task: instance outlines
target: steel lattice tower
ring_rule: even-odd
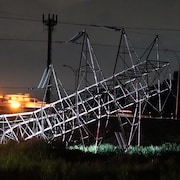
[[[134,48],[130,44],[128,37],[124,30],[121,31],[120,41],[114,69],[112,76],[105,78],[99,65],[86,30],[78,33],[68,42],[72,43],[82,39],[82,49],[80,61],[76,91],[72,94],[68,94],[61,81],[56,75],[55,69],[52,64],[46,69],[38,88],[45,88],[47,94],[47,88],[50,77],[56,89],[58,99],[35,111],[16,114],[0,115],[0,143],[12,140],[19,142],[21,139],[25,140],[37,137],[50,141],[58,138],[67,145],[81,144],[84,146],[94,144],[97,148],[102,143],[107,141],[108,132],[112,131],[112,136],[121,148],[125,150],[134,143],[140,145],[140,126],[141,118],[149,115],[145,114],[147,105],[152,106],[160,114],[165,102],[161,97],[161,94],[170,92],[171,88],[171,77],[169,73],[169,62],[161,61],[158,53],[155,59],[149,59],[150,51],[145,59],[139,58]],[[153,105],[150,99],[157,96],[158,106]],[[119,58],[124,64],[123,69],[118,71]],[[153,46],[158,47],[158,37],[156,37]],[[124,43],[122,49],[122,42]],[[130,111],[132,113],[126,113]]]

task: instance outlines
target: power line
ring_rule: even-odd
[[[40,89],[34,86],[33,87],[31,86],[21,87],[23,86],[19,87],[21,86],[16,87],[12,86],[1,86],[0,89],[22,89],[31,90]]]
[[[68,22],[60,22],[60,24],[70,25],[79,26],[93,27],[107,29],[105,28],[114,27],[116,29],[122,29],[122,28],[126,29],[130,29],[143,30],[154,30],[158,31],[156,30],[161,31],[176,31],[180,32],[180,29],[163,28],[156,28],[146,27],[148,28],[142,27],[137,27],[125,26],[119,27],[121,26],[111,26],[105,25],[89,24],[78,23]]]
[[[61,24],[68,25],[80,26],[91,27],[107,29],[117,31],[121,30],[122,28],[122,27],[114,26],[101,25],[93,24],[78,23],[70,22],[64,22],[62,21],[57,23]],[[47,42],[47,40],[33,39],[29,39],[11,38],[0,38],[0,41],[11,41],[28,42],[38,42],[42,43]],[[180,29],[176,29],[162,28],[153,28],[135,27],[125,26],[123,28],[127,29],[146,30],[152,30],[169,31],[180,31]],[[16,20],[21,21],[28,21],[41,22],[41,20],[40,19],[24,18],[13,17],[5,16],[0,16],[0,19]],[[117,47],[117,45],[109,44],[104,44],[98,43],[100,44],[94,43],[91,44],[95,46],[110,47]],[[67,44],[67,42],[65,41],[59,41],[55,40],[57,41],[52,41],[53,43],[62,44]],[[144,49],[146,48],[140,47],[133,47],[136,49]],[[180,50],[173,50],[176,52],[180,52]],[[77,44],[81,45],[81,43],[75,43],[73,44]]]
[[[115,27],[117,29],[123,29],[121,28],[128,29],[142,30],[153,31],[167,31],[180,32],[180,29],[172,28],[161,28],[145,27],[139,27],[133,26],[135,27],[129,26],[121,26],[123,27],[117,26],[112,26],[96,24],[89,24],[83,23],[69,22],[61,21],[59,22],[58,23],[58,24],[71,25],[76,26],[93,27],[98,28],[102,28],[106,29],[106,27]],[[11,17],[7,16],[0,16],[0,19],[14,20],[23,21],[40,22],[42,21],[40,19],[26,18]]]
[[[47,43],[47,40],[42,40],[36,39],[30,40],[32,39],[27,39],[11,38],[0,38],[0,41],[9,41],[26,42],[41,43]],[[92,43],[93,46],[105,47],[109,47],[116,48],[118,47],[118,45],[108,44],[96,43]],[[53,42],[52,40],[52,43],[59,44],[68,44],[81,45],[83,44],[79,42],[73,43],[67,43],[67,41],[54,40]],[[134,47],[136,46],[132,47],[137,50],[137,49],[142,50],[147,49],[143,47]],[[172,50],[175,52],[179,53],[180,51],[180,50]],[[164,51],[166,49],[160,49],[160,51]]]
[[[0,19],[15,20],[22,21],[28,21],[41,22],[41,20],[37,19],[28,18],[24,18],[12,17],[4,16],[0,16]]]
[[[42,43],[47,42],[47,40],[43,40],[33,39],[26,39],[12,38],[0,38],[0,41],[13,41],[26,42],[44,42]]]

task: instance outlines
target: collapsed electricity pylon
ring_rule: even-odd
[[[123,29],[121,31],[120,42],[118,47],[118,51],[112,77],[105,78],[99,65],[88,35],[86,31],[78,32],[69,42],[73,43],[83,38],[82,47],[77,83],[75,92],[69,95],[63,86],[61,81],[57,77],[52,63],[45,72],[40,82],[39,87],[47,89],[49,79],[52,78],[57,91],[57,100],[35,111],[16,114],[0,115],[0,142],[2,143],[11,140],[17,141],[30,139],[34,137],[38,137],[50,141],[58,138],[68,146],[70,145],[81,144],[84,146],[94,144],[98,149],[98,145],[108,141],[107,135],[110,130],[113,131],[114,136],[120,148],[127,149],[133,142],[139,134],[137,144],[140,144],[140,121],[142,116],[146,116],[145,112],[147,104],[151,106],[159,112],[162,112],[162,103],[161,94],[170,91],[171,85],[170,75],[168,70],[169,66],[169,62],[160,61],[159,55],[155,56],[159,58],[151,60],[147,58],[143,59],[138,57],[136,51],[131,47],[127,36]],[[154,97],[158,98],[158,108],[149,100]],[[122,71],[118,71],[118,67],[123,67]],[[154,43],[158,43],[158,37]],[[118,66],[119,59],[122,61]],[[116,124],[114,129],[113,127],[114,122]]]

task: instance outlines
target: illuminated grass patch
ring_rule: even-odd
[[[74,150],[80,150],[84,152],[88,152],[95,153],[95,152],[100,153],[125,153],[130,155],[135,154],[143,155],[146,156],[153,155],[157,156],[163,154],[161,153],[174,152],[180,152],[180,145],[178,145],[175,143],[166,143],[159,146],[152,146],[154,145],[148,146],[144,146],[146,147],[140,146],[141,147],[135,146],[130,146],[126,152],[123,152],[118,146],[114,146],[110,144],[103,144],[98,147],[96,152],[96,147],[95,145],[83,147],[82,145],[77,145],[69,147],[69,149]]]
[[[136,147],[130,147],[127,152],[122,151],[119,147],[108,144],[103,144],[96,149],[95,145],[83,148],[83,146],[73,146],[66,149],[62,143],[57,141],[55,142],[49,143],[39,140],[30,140],[30,141],[17,144],[18,143],[9,143],[0,145],[0,169],[1,179],[39,179],[56,180],[60,179],[64,180],[71,179],[84,179],[88,180],[97,179],[137,179],[139,180],[144,179],[161,179],[165,180],[174,179],[180,179],[179,169],[180,149],[180,145],[167,143],[160,146]],[[97,150],[96,155],[94,152]]]

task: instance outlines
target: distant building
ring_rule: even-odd
[[[46,102],[44,102],[40,101],[36,98],[31,97],[30,94],[9,94],[5,95],[0,95],[0,114],[4,114],[17,113],[31,111],[38,109],[46,105]]]

